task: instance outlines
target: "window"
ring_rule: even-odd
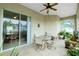
[[[73,34],[73,33],[75,26],[74,27],[75,23],[74,25],[74,20],[70,19],[65,19],[67,20],[61,20],[61,28],[62,32],[64,30],[67,32],[69,32]]]

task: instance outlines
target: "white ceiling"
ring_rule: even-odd
[[[58,3],[58,5],[54,6],[55,7],[52,7],[57,9],[57,11],[50,10],[49,13],[49,14],[46,13],[46,11],[41,12],[39,11],[45,8],[42,4],[44,3],[21,3],[21,5],[25,6],[41,14],[45,15],[58,15],[60,17],[65,17],[73,15],[77,14],[76,13],[77,7],[77,3]]]

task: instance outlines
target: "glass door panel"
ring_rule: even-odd
[[[10,11],[4,10],[3,15],[4,16],[3,19],[3,50],[11,48],[19,45],[19,44],[24,45],[22,44],[27,44],[27,16],[23,15],[20,16],[20,14],[16,13]],[[18,19],[21,18],[20,20]]]
[[[20,39],[20,44],[22,45],[27,43],[27,16],[23,15],[21,15],[20,26],[20,34],[21,32]]]
[[[19,45],[19,14],[8,11],[4,10],[4,14],[3,23],[3,48],[4,50],[7,49],[14,47]]]

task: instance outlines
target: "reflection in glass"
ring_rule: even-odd
[[[21,42],[21,45],[27,43],[27,17],[25,15],[21,15],[20,25],[21,35],[21,40],[20,38]]]
[[[4,39],[3,44],[3,48],[4,50],[9,48],[14,47],[19,45],[19,14],[18,14],[4,10],[4,14],[3,23],[3,37]],[[15,19],[12,17],[17,16],[17,18]]]
[[[4,11],[3,16],[4,14],[3,21],[3,48],[4,50],[7,49],[17,46],[21,44],[22,45],[27,43],[27,16],[23,15],[21,15],[21,17],[20,16],[19,14],[5,10]],[[20,21],[19,19],[20,17],[21,19]]]

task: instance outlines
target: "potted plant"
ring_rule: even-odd
[[[67,51],[67,55],[72,56],[79,56],[79,44],[77,44],[76,47],[72,48],[73,49],[68,49]]]
[[[61,39],[65,39],[65,31],[60,31],[58,34],[59,38]]]
[[[65,48],[68,48],[69,50],[70,46],[70,37],[71,39],[73,35],[69,32],[63,31],[62,31],[57,34],[60,36],[62,36],[62,39],[65,39]]]
[[[68,32],[67,33],[64,29],[64,31],[60,31],[58,34],[58,36],[62,38],[63,39],[70,39],[72,36],[72,34]]]

